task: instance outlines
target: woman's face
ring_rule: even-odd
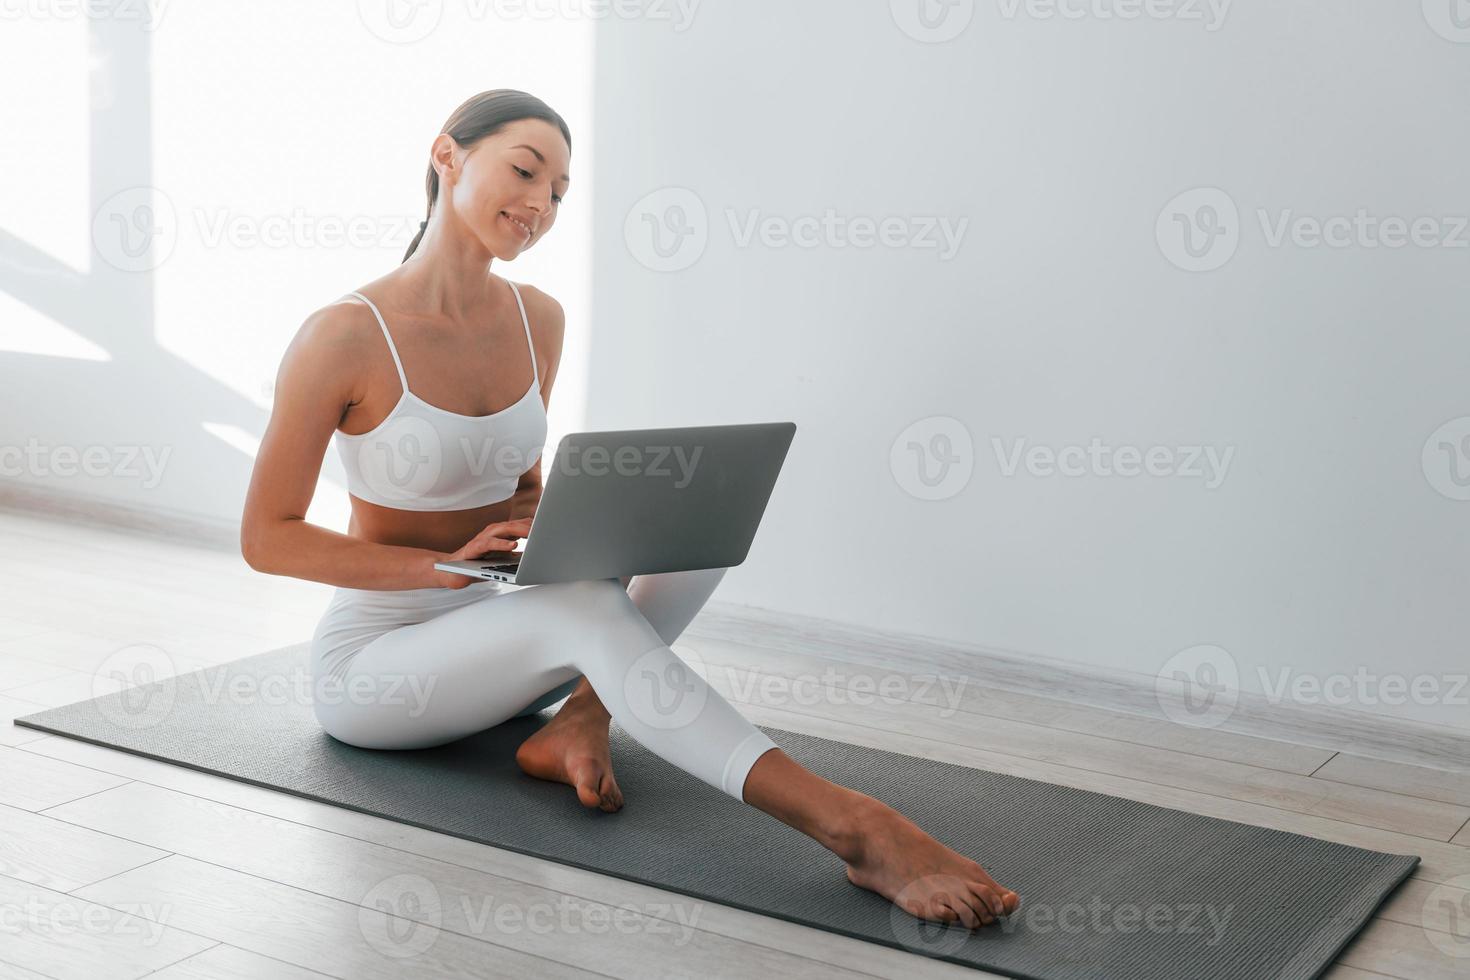
[[[448,135],[441,135],[435,143],[434,156],[440,174],[441,194],[447,191],[454,214],[496,258],[509,262],[546,234],[555,221],[559,205],[568,188],[570,151],[557,126],[539,119],[521,119],[482,139],[467,150],[458,147]],[[458,166],[450,172],[445,166],[451,156]]]

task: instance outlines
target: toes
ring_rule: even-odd
[[[981,917],[976,910],[966,901],[964,896],[951,896],[945,895],[937,897],[936,901],[952,910],[954,914],[967,928],[972,929],[978,928],[982,923]]]
[[[1007,913],[1000,895],[996,890],[981,882],[972,882],[968,883],[975,893],[977,905],[982,905],[995,917],[999,917]]]
[[[944,896],[935,896],[926,903],[922,912],[918,913],[921,917],[944,923],[950,923],[960,918],[959,914],[946,903]]]

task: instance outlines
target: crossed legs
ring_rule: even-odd
[[[384,698],[339,698],[317,705],[317,717],[330,735],[367,748],[423,748],[452,741],[568,696],[556,717],[521,746],[516,759],[529,774],[573,784],[583,804],[616,811],[622,804],[607,756],[607,722],[612,717],[645,747],[698,778],[804,832],[846,861],[849,881],[881,894],[915,916],[978,927],[1016,910],[1020,898],[994,881],[979,864],[948,848],[881,801],[822,779],[793,761],[669,649],[723,577],[724,569],[532,586],[451,609],[423,622],[400,626],[372,640],[352,659],[339,679],[343,685],[408,676],[424,694],[407,707]]]

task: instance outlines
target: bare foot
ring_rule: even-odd
[[[835,850],[847,863],[847,876],[853,884],[875,891],[916,917],[943,922],[961,921],[968,929],[988,924],[1015,911],[1020,903],[1019,895],[995,882],[980,865],[940,843],[898,812],[874,798],[859,794],[861,800],[852,830]]]
[[[567,701],[551,721],[519,746],[515,758],[520,768],[530,776],[573,786],[583,806],[615,812],[623,806],[623,797],[613,775],[608,736],[609,716],[602,710],[584,709],[574,697]]]

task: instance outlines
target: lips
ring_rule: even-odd
[[[507,219],[514,227],[521,231],[525,239],[529,240],[533,232],[529,225],[519,219],[512,216],[506,212],[501,212],[501,215]]]

